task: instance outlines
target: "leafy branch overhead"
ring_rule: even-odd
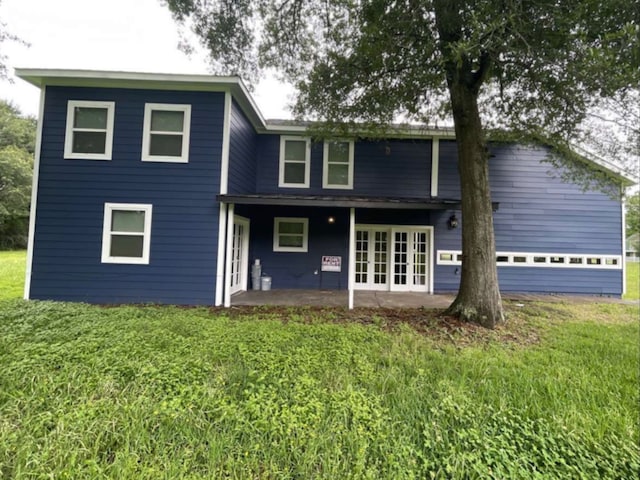
[[[299,91],[294,109],[295,115],[321,121],[326,134],[344,134],[364,126],[375,130],[397,119],[433,124],[439,121],[453,122],[457,141],[461,192],[463,265],[458,295],[448,313],[491,327],[504,320],[496,271],[486,131],[498,129],[523,138],[542,138],[557,150],[568,149],[572,141],[585,142],[593,131],[588,129],[589,113],[602,107],[609,99],[633,98],[640,84],[640,8],[625,0],[379,0],[165,0],[177,21],[191,28],[209,54],[214,72],[226,74],[238,74],[255,82],[264,68],[275,69]]]
[[[439,118],[451,119],[447,90],[447,71],[458,72],[466,83],[480,90],[484,126],[534,131],[567,138],[601,100],[638,87],[640,80],[639,10],[634,3],[622,0],[450,1],[427,1],[277,0],[224,0],[205,2],[186,0],[166,0],[177,21],[191,26],[207,51],[216,72],[241,75],[255,83],[262,68],[275,68],[301,90],[295,113],[324,120],[375,121],[382,124],[396,118],[432,122]],[[456,22],[447,37],[438,32],[437,12],[445,3],[456,16],[441,15],[440,22]]]

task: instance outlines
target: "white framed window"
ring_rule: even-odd
[[[496,252],[496,262],[498,266],[548,267],[561,268],[587,268],[610,269],[622,269],[622,257],[619,255],[598,255],[572,254],[521,252]],[[461,265],[462,261],[462,256],[460,251],[440,250],[437,253],[437,265]]]
[[[142,151],[142,161],[187,163],[189,155],[190,123],[191,117],[191,105],[146,103],[145,106]]]
[[[112,154],[115,102],[69,100],[67,106],[67,113],[64,152],[64,159],[111,160]]]
[[[310,170],[310,140],[305,138],[292,136],[281,136],[280,143],[279,168],[279,187],[305,188],[309,188]]]
[[[102,263],[136,264],[149,264],[152,205],[146,204],[135,204],[105,203],[102,246]]]
[[[324,142],[323,155],[323,188],[342,189],[353,189],[354,156],[354,141],[332,140]]]
[[[273,250],[277,252],[308,252],[308,218],[276,217],[274,220],[274,231]]]

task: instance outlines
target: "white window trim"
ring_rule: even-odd
[[[592,254],[556,253],[520,252],[496,252],[496,257],[507,257],[505,261],[500,261],[495,264],[500,267],[532,267],[563,268],[600,269],[619,270],[623,268],[624,262],[621,255]],[[461,258],[462,254],[460,250],[437,250],[436,260],[438,265],[461,265]],[[513,257],[524,257],[526,261],[520,262],[516,262]],[[580,259],[581,263],[569,263],[572,258]],[[600,263],[587,263],[592,259]],[[450,256],[450,259],[442,259],[441,256]],[[545,261],[534,261],[538,258]]]
[[[148,204],[105,203],[104,210],[102,247],[102,254],[101,259],[102,263],[133,264],[149,264],[150,250],[151,227],[152,205]],[[145,213],[145,217],[143,237],[143,252],[142,257],[138,258],[132,257],[114,257],[110,255],[112,233],[111,228],[113,210],[117,211],[126,210],[134,211],[143,210]]]
[[[342,189],[349,190],[353,189],[354,167],[354,140],[338,139],[334,139],[325,141],[323,147],[323,188],[328,189]],[[346,185],[332,184],[329,183],[329,163],[341,165],[343,163],[329,162],[329,143],[349,143],[348,168],[348,181]]]
[[[308,218],[296,217],[275,217],[274,220],[273,249],[274,252],[308,252]],[[279,244],[279,224],[281,221],[290,222],[299,222],[303,224],[303,243],[302,247],[281,247]]]
[[[147,103],[145,105],[143,129],[142,150],[141,161],[150,162],[179,163],[188,163],[189,159],[190,130],[191,110],[191,105],[185,104],[169,104]],[[153,110],[166,111],[180,111],[184,113],[183,129],[181,133],[177,132],[160,132],[165,135],[181,135],[183,139],[182,144],[181,156],[162,156],[149,154],[151,130],[151,115]]]
[[[64,159],[112,160],[112,151],[114,124],[114,120],[115,102],[69,100],[67,104],[67,111],[65,137],[64,152]],[[101,154],[93,153],[80,153],[73,152],[73,145],[74,121],[74,112],[76,107],[95,108],[107,108],[107,119],[105,145],[105,152]],[[76,129],[79,131],[104,131],[101,129]]]
[[[310,139],[308,138],[296,136],[281,136],[280,139],[279,168],[279,187],[288,188],[309,188],[310,182]],[[305,178],[304,183],[285,183],[285,145],[287,141],[305,141],[306,145],[305,152],[305,158],[304,162],[305,166]],[[292,163],[292,161],[287,161],[287,163]],[[294,162],[298,164],[303,162]]]

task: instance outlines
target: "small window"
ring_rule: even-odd
[[[308,218],[292,218],[276,217],[274,220],[274,241],[273,250],[281,252],[307,252],[308,248]]]
[[[555,264],[563,264],[565,263],[565,259],[564,257],[554,256],[552,257],[550,257],[550,263]]]
[[[595,257],[591,257],[587,258],[587,264],[592,265],[599,265],[602,263],[601,258]]]
[[[152,205],[106,203],[104,212],[102,258],[102,263],[143,264],[149,264],[150,237]]]
[[[309,188],[310,166],[310,140],[298,137],[281,137],[280,151],[279,184],[280,187],[290,187]]]
[[[514,256],[513,259],[513,263],[527,263],[527,257],[525,256]]]
[[[353,183],[354,145],[352,141],[326,141],[324,144],[324,151],[323,188],[348,189],[353,189]]]
[[[163,104],[146,104],[145,109],[142,154],[143,161],[188,163],[189,154],[189,144],[191,109],[191,105]]]
[[[449,253],[440,253],[439,256],[440,261],[449,261],[447,262],[453,261],[453,254]]]
[[[614,265],[618,265],[618,259],[614,258],[606,258],[605,263],[607,265],[613,266]]]
[[[497,256],[497,263],[508,263],[509,261],[509,257],[507,256],[499,256],[501,255]]]
[[[583,264],[583,258],[581,257],[570,257],[569,262],[571,264],[575,264],[573,265],[579,264]]]
[[[533,258],[533,262],[536,263],[547,263],[547,257],[541,256],[534,256]]]
[[[68,101],[64,153],[64,159],[112,160],[113,131],[115,102],[85,101],[72,101]]]
[[[456,256],[458,262],[462,262],[463,260],[463,255],[461,254],[457,254],[457,258]]]

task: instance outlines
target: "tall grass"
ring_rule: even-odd
[[[341,479],[346,478],[632,478],[640,465],[638,449],[638,339],[637,308],[627,305],[562,305],[528,304],[523,308],[511,307],[511,327],[494,340],[487,336],[475,341],[463,331],[453,331],[448,339],[434,340],[404,326],[387,333],[380,325],[334,324],[329,313],[290,308],[284,322],[264,308],[246,316],[229,317],[225,312],[164,307],[100,307],[77,304],[12,300],[0,304],[0,478],[191,478]],[[517,343],[503,340],[523,330],[532,333]]]
[[[0,300],[14,298],[22,298],[23,294],[26,262],[26,252],[22,250],[18,251],[0,251]]]

